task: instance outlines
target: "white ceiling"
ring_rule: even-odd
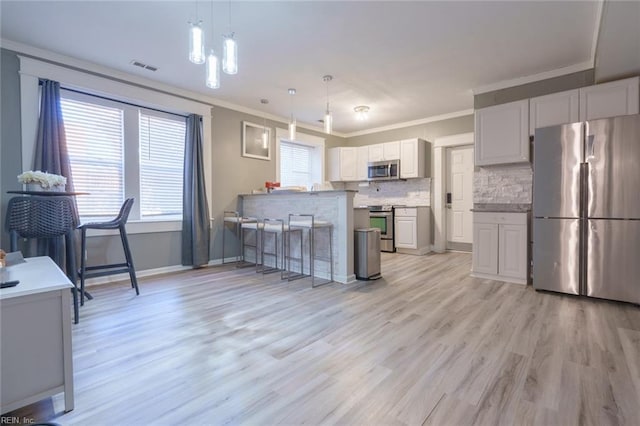
[[[196,20],[196,3],[164,1],[13,1],[1,0],[1,38],[88,61],[192,91],[206,94],[223,101],[285,117],[291,112],[291,99],[287,92],[289,86],[298,89],[292,106],[299,121],[315,125],[322,117],[326,99],[326,87],[321,76],[331,74],[335,77],[329,87],[335,130],[347,133],[466,110],[473,107],[472,89],[568,67],[578,69],[592,63],[594,35],[597,29],[599,3],[586,1],[428,2],[402,2],[324,1],[304,2],[238,1],[214,3],[215,49],[221,50],[221,34],[227,31],[228,8],[231,4],[231,26],[239,45],[239,73],[234,76],[223,75],[221,89],[211,90],[204,85],[204,66],[192,65],[187,58],[189,20]],[[207,44],[211,39],[211,2],[198,2],[198,17],[204,21]],[[362,104],[371,106],[370,119],[365,123],[356,121],[353,107]],[[133,59],[159,67],[155,73],[129,65]],[[270,102],[265,110],[259,98],[267,98]]]

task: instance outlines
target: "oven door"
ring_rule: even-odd
[[[393,216],[392,212],[370,212],[370,227],[380,229],[381,237],[381,251],[390,252],[395,252],[393,232]]]

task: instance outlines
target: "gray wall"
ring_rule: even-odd
[[[213,111],[212,128],[212,166],[213,186],[207,189],[213,205],[211,214],[215,219],[212,234],[212,259],[221,258],[221,236],[219,229],[224,210],[237,210],[237,193],[246,193],[256,188],[262,188],[266,180],[276,180],[275,159],[265,161],[242,157],[241,150],[242,120],[262,124],[263,118],[219,107],[214,107]],[[17,181],[17,175],[22,172],[21,146],[19,61],[15,53],[2,48],[0,82],[1,98],[0,123],[1,127],[0,140],[0,168],[1,178],[0,185],[3,219],[10,196],[5,191],[23,189]],[[129,238],[137,270],[153,269],[181,264],[181,232],[172,232],[131,234]],[[118,262],[123,258],[121,244],[118,236],[91,237],[88,246],[88,262],[93,263],[111,263]],[[345,139],[299,128],[299,132],[326,138],[326,148],[345,145]],[[4,231],[4,220],[2,220],[1,247],[8,250],[9,244],[8,234]],[[275,126],[285,128],[287,124],[268,121],[268,125],[274,129],[272,134],[275,134]]]
[[[403,139],[420,138],[432,142],[439,137],[463,133],[474,132],[474,122],[473,115],[460,117],[397,129],[346,138],[347,146],[360,146],[386,142]]]
[[[548,79],[480,94],[474,96],[474,108],[476,109],[539,96],[587,86],[594,84],[594,70],[591,69],[579,72]]]
[[[214,207],[211,215],[215,218],[213,227],[212,242],[212,259],[218,259],[222,258],[222,237],[221,230],[224,211],[240,209],[237,194],[250,193],[252,189],[264,188],[264,181],[274,181],[276,177],[276,163],[273,155],[271,161],[260,160],[241,156],[242,142],[242,121],[248,121],[256,123],[262,123],[264,118],[220,107],[213,107],[212,138],[213,143],[212,156],[213,187],[208,190]],[[347,144],[344,139],[336,136],[332,136],[298,127],[298,132],[325,138],[326,149]],[[272,128],[272,135],[275,135],[275,127],[286,129],[286,124],[267,120],[267,126]],[[235,250],[235,246],[229,245],[230,251],[224,253],[227,257]]]
[[[0,161],[0,196],[1,204],[0,225],[2,229],[0,246],[8,251],[9,243],[8,235],[4,230],[4,217],[8,201],[12,196],[5,191],[22,189],[22,185],[17,182],[17,177],[22,171],[20,111],[20,98],[19,61],[15,54],[2,50],[0,54]]]

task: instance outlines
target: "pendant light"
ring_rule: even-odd
[[[326,84],[326,90],[327,96],[326,109],[324,119],[324,132],[328,134],[332,134],[332,114],[330,110],[329,103],[329,83],[334,78],[330,75],[323,76],[323,80]]]
[[[230,33],[230,34],[224,37],[224,47],[223,66],[223,70],[226,74],[233,75],[237,74],[238,70],[238,66],[237,57],[238,54],[237,49],[237,44],[234,38],[234,33]]]
[[[206,60],[206,86],[212,89],[218,89],[220,86],[220,67],[219,60],[214,51],[213,47],[212,47],[208,56]],[[214,21],[213,4],[213,0],[211,3],[211,36],[212,46],[214,45]]]
[[[234,38],[234,32],[230,32],[224,36],[223,49],[223,70],[226,74],[233,75],[237,74],[238,70],[238,55],[237,44]],[[228,26],[230,30],[231,10],[231,1],[229,0],[228,5]]]
[[[291,141],[295,141],[296,137],[296,121],[293,114],[293,97],[296,93],[296,89],[295,88],[291,88],[287,90],[289,91],[288,92],[291,97],[291,113],[288,130],[289,128],[289,140]]]
[[[198,19],[198,3],[196,0],[196,23],[190,22],[189,39],[189,60],[195,64],[203,64],[205,61],[204,34],[202,27],[202,21]]]
[[[268,149],[269,147],[269,134],[266,123],[266,112],[265,110],[263,117],[263,128],[262,141],[262,145],[263,149]],[[266,105],[270,102],[266,99],[261,99],[261,104]]]
[[[190,29],[189,34],[190,44],[189,59],[192,63],[197,64],[202,64],[205,62],[204,33],[202,27],[202,21],[198,21],[197,23],[190,23]]]

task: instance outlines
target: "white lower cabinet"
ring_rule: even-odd
[[[498,225],[489,223],[474,223],[473,228],[473,271],[478,273],[491,274],[496,275],[498,272]]]
[[[397,217],[395,220],[395,244],[396,248],[400,248],[417,249],[417,217]]]
[[[475,212],[474,215],[472,276],[522,284],[527,284],[528,280],[528,213],[509,213]]]
[[[396,208],[394,211],[394,244],[397,252],[401,253],[422,255],[430,252],[431,243],[430,232],[430,211],[429,207],[407,207],[403,208]]]

